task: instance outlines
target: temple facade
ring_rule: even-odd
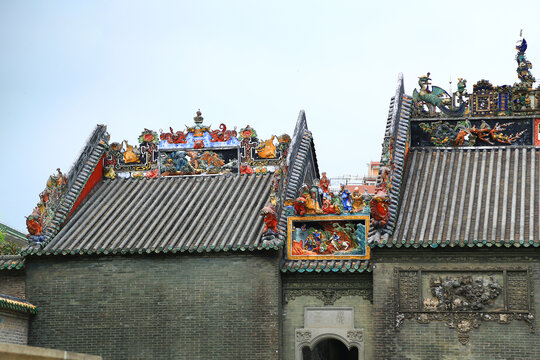
[[[0,291],[19,308],[3,307],[13,315],[16,310],[28,334],[22,344],[100,355],[104,359],[404,359],[540,359],[540,339],[535,330],[540,298],[540,224],[540,87],[535,88],[525,38],[516,45],[518,81],[512,85],[495,85],[479,79],[469,93],[466,79],[460,79],[456,93],[431,85],[430,73],[420,76],[412,95],[407,95],[401,74],[390,106],[374,188],[367,192],[331,182],[319,168],[313,140],[304,111],[300,112],[292,135],[284,134],[261,140],[250,125],[236,130],[223,124],[216,129],[207,126],[200,110],[186,130],[161,132],[144,129],[137,141],[113,141],[104,124],[97,126],[70,172],[51,175],[34,211],[27,219],[29,245],[20,256],[0,257]]]

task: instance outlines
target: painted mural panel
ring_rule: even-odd
[[[369,216],[363,215],[358,216],[314,216],[292,217],[288,217],[288,259],[368,259],[370,255],[370,249],[367,245],[367,235],[369,228]]]

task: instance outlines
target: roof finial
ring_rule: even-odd
[[[194,117],[194,122],[198,125],[202,124],[204,119],[201,115],[203,114],[201,112],[199,108],[198,111],[196,113],[196,117]]]

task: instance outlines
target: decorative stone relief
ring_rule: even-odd
[[[342,283],[331,283],[325,284],[324,288],[314,288],[312,283],[304,283],[284,284],[283,293],[284,294],[283,301],[286,305],[290,301],[302,296],[312,296],[322,301],[325,306],[330,306],[334,304],[336,300],[346,296],[359,296],[373,303],[373,294],[371,282],[364,284],[366,287],[360,287],[355,283],[340,282]]]
[[[420,323],[428,323],[432,321],[445,321],[450,328],[456,329],[460,343],[468,344],[470,331],[478,328],[483,321],[496,321],[501,324],[505,324],[515,320],[524,320],[529,326],[532,334],[535,330],[533,305],[532,269],[520,267],[475,268],[470,267],[466,269],[432,268],[419,268],[395,269],[395,277],[396,297],[395,302],[396,328],[399,328],[405,319],[414,319]]]
[[[310,341],[312,336],[312,332],[309,330],[297,329],[296,332],[296,340],[299,342],[306,342]]]
[[[351,330],[347,331],[347,337],[349,340],[350,341],[355,341],[362,342],[363,340],[363,331],[361,330]]]

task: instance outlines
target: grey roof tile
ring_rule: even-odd
[[[151,179],[126,179],[104,180],[78,209],[64,227],[42,250],[32,252],[39,254],[114,253],[181,252],[235,250],[250,250],[263,248],[261,239],[264,223],[259,211],[269,200],[272,173],[265,175],[253,175],[198,177],[166,177]]]
[[[18,270],[24,268],[25,260],[23,256],[15,255],[0,255],[0,270]]]
[[[370,241],[381,246],[481,246],[485,245],[508,246],[540,246],[540,226],[538,220],[540,216],[540,150],[533,147],[495,147],[491,148],[421,148],[411,149],[407,165],[401,205],[393,236],[371,236]]]

